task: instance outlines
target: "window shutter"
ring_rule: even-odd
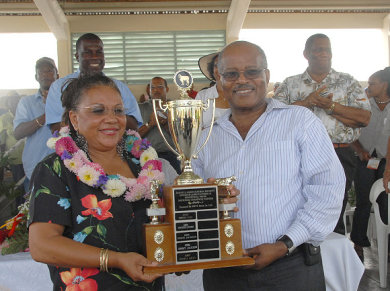
[[[163,32],[129,32],[107,33],[95,33],[103,40],[106,64],[104,71],[107,76],[120,80],[128,84],[144,84],[150,81],[154,76],[160,76],[171,82],[176,71],[180,69],[184,69],[191,72],[195,80],[200,81],[205,81],[206,79],[200,71],[198,67],[198,59],[202,56],[217,51],[225,45],[225,31],[191,31],[169,32]],[[74,57],[75,49],[75,44],[77,40],[82,34],[72,34],[72,54]],[[78,70],[78,63],[72,56],[73,62],[73,71]]]

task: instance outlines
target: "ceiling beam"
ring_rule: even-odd
[[[69,24],[64,13],[56,0],[34,0],[35,4],[39,10],[51,31],[55,36],[57,40],[68,40],[70,35]]]
[[[227,44],[228,44],[239,39],[239,34],[244,22],[251,0],[232,0],[231,3],[227,18],[226,31],[226,38]]]

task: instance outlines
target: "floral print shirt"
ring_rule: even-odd
[[[101,189],[91,187],[79,181],[74,174],[67,169],[59,156],[54,153],[50,155],[37,165],[32,177],[32,182],[30,208],[28,223],[37,222],[48,222],[65,226],[64,236],[79,242],[119,252],[133,252],[142,253],[143,244],[142,231],[142,225],[148,221],[145,210],[150,204],[149,200],[141,200],[131,203],[124,200],[123,196],[114,198],[105,195]],[[55,290],[161,290],[163,279],[159,279],[150,284],[142,282],[135,282],[120,269],[111,269],[107,272],[100,272],[98,268],[66,268],[48,265]],[[128,161],[129,166],[135,175],[139,174],[140,166]]]
[[[370,105],[367,96],[358,81],[348,74],[339,72],[331,69],[328,75],[322,82],[318,83],[311,78],[307,70],[302,74],[286,78],[276,91],[274,98],[288,104],[305,99],[308,95],[326,84],[328,93],[333,93],[333,101],[343,105],[362,109],[370,111]],[[320,118],[326,128],[329,135],[333,143],[351,143],[358,139],[360,135],[360,128],[352,128],[345,125],[319,107],[314,107],[313,111],[316,116]]]

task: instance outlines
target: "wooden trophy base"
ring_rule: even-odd
[[[144,267],[144,274],[165,274],[175,272],[181,272],[194,270],[199,269],[209,269],[229,267],[239,266],[252,265],[254,264],[254,259],[249,257],[241,257],[243,258],[226,259],[222,259],[217,261],[203,262],[199,263],[179,264],[181,265],[173,264],[160,265],[153,267]]]
[[[144,225],[145,255],[149,260],[159,262],[158,266],[143,268],[146,274],[156,273],[161,274],[188,271],[198,269],[207,269],[249,265],[254,265],[253,258],[243,256],[241,237],[241,224],[239,219],[229,218],[220,218],[218,192],[219,186],[210,184],[195,184],[197,185],[166,186],[163,191],[166,213],[164,223]]]
[[[168,273],[189,271],[199,269],[208,269],[229,267],[249,265],[254,265],[254,260],[249,257],[243,257],[241,239],[241,225],[239,219],[230,218],[228,219],[220,219],[219,225],[220,231],[221,259],[212,261],[202,262],[197,262],[182,264],[175,264],[173,254],[174,250],[168,245],[165,246],[166,254],[160,265],[152,267],[144,267],[144,273],[149,274],[156,274],[154,273],[164,274]],[[153,232],[155,228],[161,229],[166,227],[166,231],[170,230],[167,224],[163,225],[149,226],[148,225],[147,232]],[[153,254],[154,242],[149,244],[149,254]],[[148,256],[149,259],[153,260],[154,259]],[[149,235],[151,238],[152,234]]]

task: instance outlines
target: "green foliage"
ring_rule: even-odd
[[[1,250],[1,254],[4,255],[16,253],[24,251],[28,246],[28,235],[27,220],[27,216],[29,209],[29,197],[26,197],[26,202],[18,207],[19,213],[23,215],[18,225],[16,226],[15,231],[11,237],[6,238],[5,242],[3,242],[3,246]]]
[[[1,254],[4,255],[16,253],[24,251],[28,246],[28,233],[26,225],[20,225],[19,223],[18,228],[21,228],[15,232],[12,237],[6,239],[6,243],[7,242],[9,246],[7,247],[3,247],[2,250]]]

